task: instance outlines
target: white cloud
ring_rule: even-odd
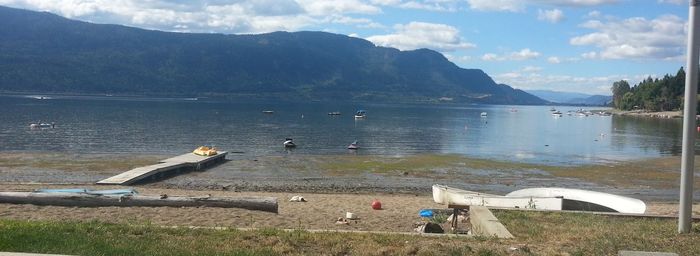
[[[381,8],[374,5],[368,4],[358,0],[296,0],[310,15],[317,16],[322,16],[331,14],[346,13],[375,14],[382,13]]]
[[[516,52],[512,52],[504,55],[500,55],[492,53],[486,53],[480,58],[485,61],[503,61],[507,60],[514,61],[518,61],[534,59],[540,56],[542,54],[527,48],[521,50]]]
[[[461,5],[463,4],[463,0],[369,0],[369,2],[376,5],[387,6],[404,9],[413,9],[429,11],[444,12],[455,12],[461,9]]]
[[[261,33],[281,30],[294,31],[316,24],[335,23],[347,24],[362,28],[378,28],[382,25],[365,18],[347,18],[348,14],[363,14],[374,15],[383,13],[380,6],[365,0],[223,0],[197,1],[171,0],[55,0],[51,1],[37,0],[0,0],[0,4],[33,10],[48,11],[70,18],[75,18],[92,22],[120,24],[158,30],[192,32],[251,33]],[[390,4],[393,0],[384,0],[383,3]]]
[[[560,58],[555,56],[553,56],[548,58],[547,57],[547,61],[550,63],[554,64],[558,64],[562,62]]]
[[[525,2],[521,0],[466,0],[469,4],[471,9],[482,11],[497,11],[516,12],[520,12],[524,10],[525,6]]]
[[[482,60],[487,61],[501,61],[505,60],[505,58],[500,56],[496,54],[490,53],[485,53],[481,58]]]
[[[475,47],[473,43],[465,42],[459,35],[459,29],[448,25],[422,22],[411,22],[408,24],[399,24],[394,26],[395,32],[392,34],[371,36],[366,38],[368,40],[379,46],[394,47],[403,50],[411,50],[421,48],[428,48],[444,52],[448,52],[463,49],[467,49]]]
[[[666,3],[680,5],[685,3],[689,3],[688,2],[687,0],[658,0],[658,3]]]
[[[471,9],[482,11],[520,12],[524,11],[527,5],[545,5],[563,7],[586,7],[618,3],[622,0],[466,0],[468,3]],[[444,1],[453,1],[451,0],[441,0]]]
[[[546,75],[535,72],[531,72],[523,70],[503,73],[494,76],[494,80],[498,83],[504,83],[519,89],[529,90],[538,89],[542,89],[558,91],[579,92],[606,95],[611,95],[610,88],[613,82],[621,80],[628,80],[631,84],[635,84],[651,75],[646,74],[630,76],[631,75],[625,75],[593,76],[589,77],[566,75]],[[654,74],[652,77],[656,77]]]
[[[472,58],[471,56],[467,56],[465,55],[461,56],[457,56],[449,54],[443,54],[446,58],[452,62],[463,63],[470,61]]]
[[[599,18],[603,15],[602,14],[600,11],[594,10],[595,11],[591,11],[584,17],[589,18]]]
[[[543,69],[542,67],[534,66],[526,66],[522,68],[522,72],[526,73],[537,72],[541,71]]]
[[[540,56],[540,53],[538,52],[533,51],[528,48],[525,48],[520,51],[511,53],[510,56],[512,60],[525,60],[532,59],[536,58]]]
[[[641,17],[635,17],[622,20],[614,19],[605,22],[597,20],[590,20],[582,24],[581,27],[595,30],[595,32],[571,38],[569,42],[573,45],[586,45],[595,46],[601,50],[595,54],[597,58],[606,59],[675,59],[684,54],[686,33],[687,26],[685,21],[675,15],[665,15],[651,20]],[[589,57],[594,55],[587,53]]]
[[[542,20],[547,21],[551,23],[557,23],[565,19],[563,12],[559,9],[545,10],[539,9],[538,12],[538,20]]]
[[[594,6],[608,4],[612,4],[620,2],[620,0],[529,0],[529,2],[535,3],[552,5],[557,6],[569,6],[573,7],[582,6]]]
[[[588,52],[581,54],[581,57],[585,59],[596,59],[598,56],[597,52],[593,51],[589,52]]]
[[[431,0],[433,1],[427,0],[429,1],[410,1],[399,4],[398,7],[408,9],[415,9],[431,11],[450,12],[456,12],[458,9],[458,4],[456,1],[446,0]]]

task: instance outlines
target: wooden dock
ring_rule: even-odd
[[[156,164],[137,168],[128,171],[97,182],[97,184],[112,185],[128,185],[142,180],[149,177],[155,178],[157,174],[163,175],[167,172],[182,172],[195,170],[196,171],[203,170],[211,166],[224,161],[228,152],[224,151],[212,156],[202,156],[189,153],[163,160]]]

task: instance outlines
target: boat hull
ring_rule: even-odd
[[[530,196],[516,197],[510,197],[476,192],[453,188],[436,184],[432,186],[433,192],[433,198],[436,203],[455,206],[483,206],[493,208],[537,209],[548,210],[562,210],[563,199],[554,197],[534,197]]]
[[[530,188],[514,191],[506,195],[509,197],[513,196],[520,197],[524,196],[543,197],[561,197],[565,200],[563,210],[569,210],[599,211],[612,212],[628,213],[635,214],[642,214],[646,211],[646,206],[644,202],[638,199],[600,192],[584,190],[563,188]]]

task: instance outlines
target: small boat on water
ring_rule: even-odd
[[[212,147],[202,146],[200,146],[193,151],[194,154],[202,156],[212,156],[217,154],[218,153],[216,148]]]
[[[560,188],[531,188],[514,191],[503,196],[464,190],[437,184],[433,186],[433,198],[436,203],[448,205],[458,205],[462,206],[473,205],[478,205],[490,207],[531,209],[554,210],[569,210],[603,212],[616,212],[634,214],[643,214],[647,208],[643,201],[633,198],[600,192],[576,189]]]
[[[352,150],[356,150],[359,149],[358,141],[356,140],[350,144],[347,148]]]
[[[275,112],[271,110],[263,110],[262,113],[268,114],[272,114]]]
[[[341,115],[341,112],[340,112],[334,111],[336,112],[330,112],[327,114],[333,116],[336,115]]]
[[[482,117],[487,117],[488,116],[487,112],[481,112],[480,115]]]
[[[554,111],[556,112],[552,112],[552,116],[557,117],[561,117],[563,115],[562,112],[558,111]]]
[[[53,123],[32,123],[28,126],[32,129],[42,129],[55,128],[55,123],[51,122]]]
[[[285,140],[283,144],[285,148],[292,148],[296,147],[296,146],[292,139],[290,138],[285,138]]]
[[[553,107],[549,109],[551,110],[549,111],[553,112],[558,111]]]
[[[363,110],[358,110],[355,115],[355,119],[362,119],[366,118],[366,112]]]

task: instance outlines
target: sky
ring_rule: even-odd
[[[238,34],[256,34],[277,31],[323,31],[351,36],[368,40],[376,45],[407,50],[426,48],[438,51],[460,67],[482,69],[496,81],[523,90],[549,90],[609,95],[612,82],[625,79],[634,84],[647,77],[661,77],[666,74],[675,74],[685,63],[688,10],[688,0],[203,0],[0,0],[0,5],[39,11],[48,11],[68,18],[96,23],[118,24],[148,29],[183,32]]]

